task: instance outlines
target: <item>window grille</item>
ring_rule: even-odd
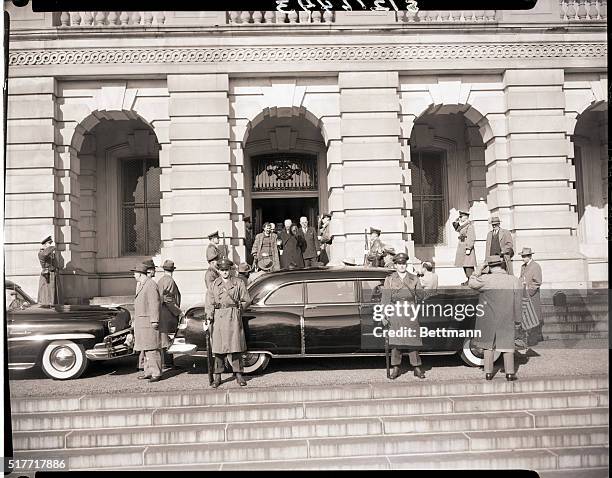
[[[317,160],[316,155],[300,154],[271,154],[269,155],[260,155],[252,158],[252,192],[277,191],[287,190],[294,191],[318,191]]]
[[[412,187],[412,212],[414,228],[414,238],[415,245],[432,245],[444,243],[445,239],[444,229],[445,221],[445,199],[444,178],[445,174],[444,165],[444,154],[440,151],[430,151],[416,152],[412,151],[411,155]]]
[[[158,160],[151,158],[145,159],[125,159],[121,161],[121,189],[121,209],[120,213],[121,229],[121,255],[156,255],[161,249],[160,180],[160,170]]]

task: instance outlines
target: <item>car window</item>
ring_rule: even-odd
[[[13,310],[27,307],[32,303],[18,290],[7,287],[5,289],[5,302],[7,310]]]
[[[362,303],[380,303],[382,295],[382,290],[384,283],[384,279],[378,279],[376,280],[367,280],[361,281]]]
[[[301,282],[296,284],[291,284],[281,287],[270,295],[266,301],[266,305],[296,305],[303,304],[304,301],[303,296],[303,286]]]
[[[355,289],[353,281],[327,281],[323,282],[315,282],[307,283],[308,301],[309,304],[336,303],[348,303],[355,302]]]

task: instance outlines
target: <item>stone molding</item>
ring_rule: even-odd
[[[332,62],[343,61],[380,61],[425,60],[433,58],[437,60],[478,59],[607,57],[607,44],[602,42],[564,43],[548,43],[449,44],[437,45],[425,45],[419,44],[398,46],[390,45],[335,46],[301,47],[244,47],[194,48],[125,48],[45,49],[14,51],[9,53],[9,66],[81,64],[154,64],[244,62],[297,62],[320,61]]]

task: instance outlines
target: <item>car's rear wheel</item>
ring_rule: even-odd
[[[267,366],[269,362],[270,358],[267,354],[261,353],[251,353],[247,352],[242,354],[243,373],[248,374],[254,374],[263,371]],[[230,373],[232,370],[231,365],[226,357],[225,364],[227,369]]]
[[[472,343],[473,338],[466,338],[464,341],[462,351],[461,349],[460,355],[463,361],[468,365],[474,367],[479,367],[484,365],[484,355],[482,349],[475,347]],[[502,352],[494,351],[494,362],[498,359]]]
[[[77,378],[84,372],[88,364],[88,360],[86,356],[84,347],[80,344],[67,340],[58,340],[49,343],[43,352],[41,363],[42,371],[49,377],[58,380],[65,380]]]

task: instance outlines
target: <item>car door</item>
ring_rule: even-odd
[[[32,305],[31,299],[23,294],[18,287],[5,287],[5,296],[7,311],[7,332],[8,360],[13,368],[27,367],[33,365],[36,361],[40,352],[40,344],[27,339],[32,333],[34,327],[30,320],[30,315],[25,309]]]
[[[304,304],[303,282],[296,282],[283,285],[268,293],[261,304],[253,304],[243,315],[243,322],[249,350],[258,351],[266,350],[276,354],[297,354],[302,353],[302,331]]]
[[[306,304],[304,310],[304,330],[305,350],[306,354],[318,354],[351,353],[358,352],[360,347],[360,325],[359,308],[356,295],[356,281],[352,280],[306,281]]]
[[[374,320],[376,311],[377,318],[381,318],[379,306],[380,307],[384,282],[384,278],[378,279],[359,280],[360,292],[360,303],[359,308],[361,327],[361,342],[360,349],[364,352],[380,352],[384,350],[384,338],[380,336],[382,329],[382,324],[379,320]]]

